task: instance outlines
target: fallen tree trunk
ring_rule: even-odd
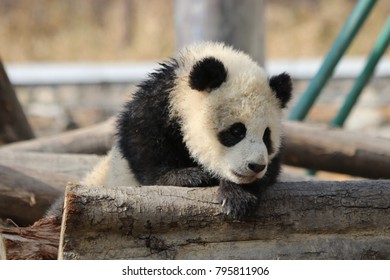
[[[41,154],[33,153],[22,153],[0,152],[0,218],[5,219],[10,219],[20,226],[30,225],[41,217],[47,209],[64,190],[67,182],[78,182],[99,160],[99,156],[81,155]],[[24,163],[24,166],[17,165]]]
[[[284,141],[284,164],[313,169],[347,174],[355,176],[377,179],[379,178],[386,179],[390,179],[390,140],[371,137],[366,135],[362,136],[360,133],[348,132],[343,130],[316,125],[316,126],[299,123],[288,122],[284,127],[285,134]]]
[[[266,189],[262,195],[258,209],[254,215],[241,221],[230,220],[221,213],[221,207],[216,198],[216,188],[191,188],[154,186],[144,187],[127,187],[111,188],[70,185],[67,189],[65,208],[60,240],[59,257],[65,259],[312,259],[390,259],[390,181],[368,181],[330,182],[302,182],[280,183]]]
[[[112,145],[114,133],[114,119],[112,118],[102,123],[90,127],[82,128],[66,132],[51,136],[44,137],[28,141],[25,141],[4,146],[0,151],[4,150],[9,151],[26,151],[52,153],[73,153],[96,154],[105,154]]]

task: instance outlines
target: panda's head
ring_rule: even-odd
[[[292,87],[290,77],[285,73],[269,78],[261,67],[248,56],[222,44],[204,43],[189,47],[180,54],[178,61],[179,66],[176,72],[177,78],[176,85],[170,94],[171,117],[179,120],[184,141],[192,157],[213,174],[219,177],[240,184],[250,183],[264,176],[271,161],[279,151],[281,142],[281,124],[282,110],[290,99]]]

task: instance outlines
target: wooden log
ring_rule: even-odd
[[[60,240],[59,257],[63,259],[307,259],[390,259],[390,180],[367,181],[331,182],[301,182],[279,183],[264,190],[257,210],[253,216],[240,221],[231,220],[222,214],[215,187],[201,188],[166,187],[162,186],[106,188],[68,185]]]
[[[65,187],[68,182],[78,182],[98,161],[100,157],[87,155],[65,155],[26,153],[0,152],[0,218],[6,219],[10,219],[20,226],[30,225],[39,219],[60,194],[64,191]],[[25,166],[20,166],[23,162]]]
[[[6,219],[10,219],[20,226],[30,225],[39,219],[54,201],[63,191],[65,185],[70,181],[75,180],[75,177],[71,178],[60,174],[38,172],[34,170],[20,167],[9,167],[0,165],[0,175],[1,179],[0,186],[0,218]]]
[[[33,170],[50,174],[51,173],[59,173],[64,175],[68,175],[72,178],[81,178],[95,166],[101,157],[96,155],[78,154],[62,154],[50,153],[28,152],[14,152],[6,149],[4,150],[0,150],[0,165],[9,166],[17,166]]]
[[[369,178],[390,178],[390,140],[372,137],[354,132],[349,132],[339,129],[332,129],[327,127],[316,125],[316,126],[299,123],[289,122],[284,127],[285,134],[284,141],[285,146],[284,163],[290,165],[313,169],[340,173]]]
[[[16,94],[8,77],[4,67],[0,58],[0,144],[8,143],[34,138],[34,135],[20,104],[17,98]]]
[[[55,135],[18,143],[7,145],[0,149],[0,151],[4,150],[13,151],[29,151],[51,153],[73,153],[96,154],[105,154],[110,148],[113,142],[114,130],[114,117],[104,122],[90,127],[82,128],[62,133]]]

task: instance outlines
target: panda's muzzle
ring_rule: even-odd
[[[263,176],[264,171],[267,167],[267,165],[263,165],[254,163],[249,163],[247,166],[246,170],[244,171],[239,172],[232,170],[231,171],[235,177],[236,177],[242,182],[249,183]]]

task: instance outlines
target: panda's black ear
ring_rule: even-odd
[[[269,81],[269,84],[272,90],[276,95],[279,100],[280,100],[282,109],[283,108],[285,108],[288,102],[291,98],[292,92],[292,82],[290,77],[287,73],[283,73],[276,76],[272,76]]]
[[[223,63],[219,60],[213,57],[206,57],[195,64],[192,69],[189,76],[189,86],[193,89],[200,91],[207,91],[209,92],[220,87],[221,84],[226,80],[227,76],[227,71]]]

